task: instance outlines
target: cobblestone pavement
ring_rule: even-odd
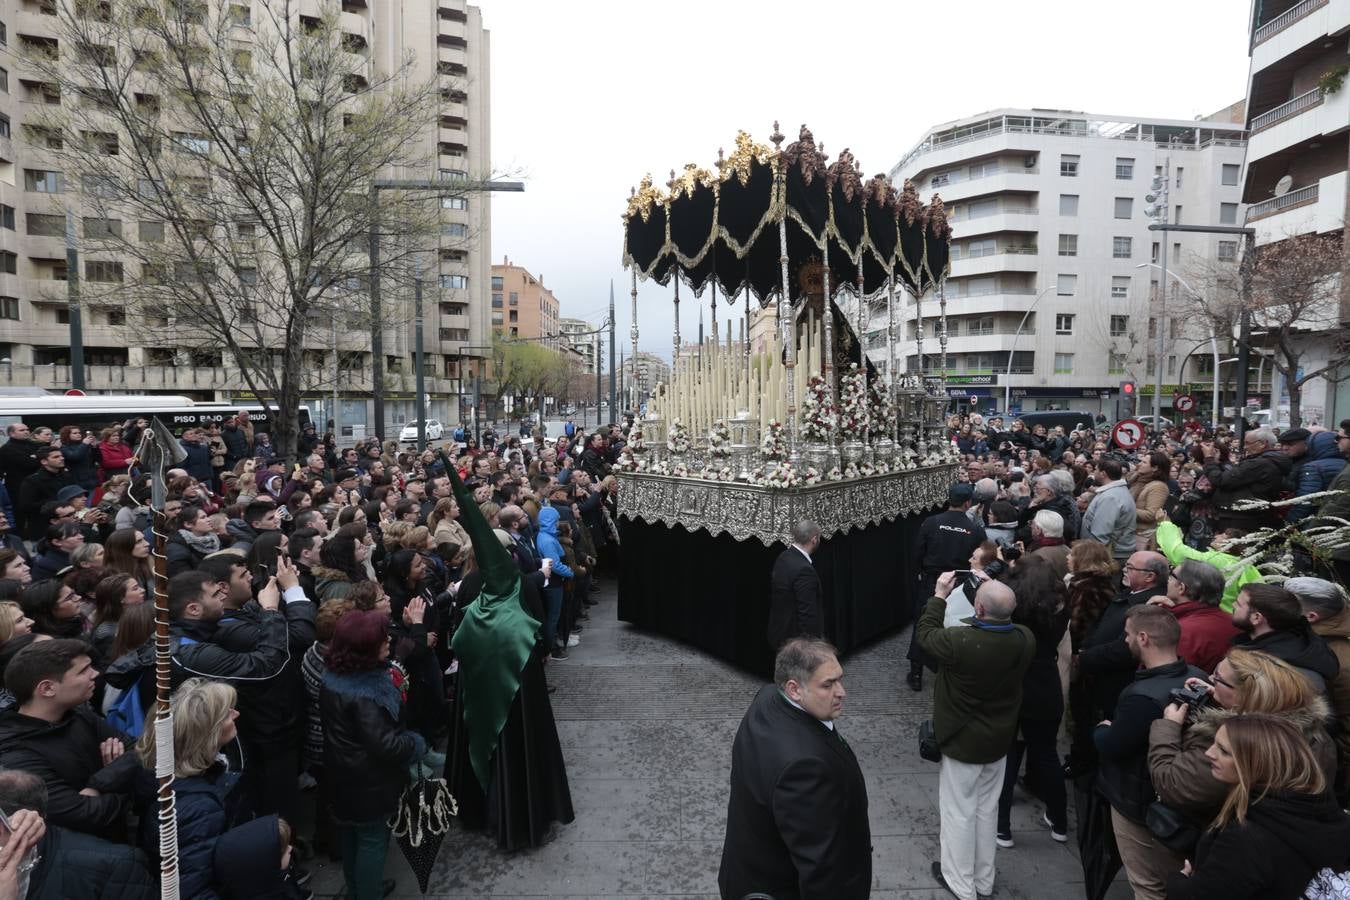
[[[577,820],[559,828],[544,847],[511,855],[502,854],[486,839],[454,829],[442,847],[427,896],[439,900],[466,898],[717,898],[716,879],[724,830],[731,745],[739,720],[761,682],[697,651],[618,622],[612,582],[608,582],[569,660],[549,665],[548,678],[558,686],[552,701],[566,759]],[[844,659],[848,696],[840,726],[858,756],[867,780],[874,850],[872,899],[935,900],[952,896],[933,883],[928,866],[938,855],[937,767],[920,759],[916,752],[918,724],[931,713],[931,680],[918,695],[903,684],[906,630]],[[995,896],[1001,900],[1077,900],[1085,895],[1074,843],[1055,844],[1039,821],[1043,806],[1019,792],[1013,819],[1016,848],[998,851]],[[318,897],[341,897],[341,865],[313,860],[311,887]],[[390,847],[388,874],[399,882],[394,898],[422,897],[396,845]],[[1122,875],[1109,893],[1108,900],[1124,900],[1131,895]]]

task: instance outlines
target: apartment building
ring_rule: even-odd
[[[669,363],[652,353],[640,351],[634,356],[630,356],[623,359],[620,366],[621,380],[625,397],[631,397],[635,388],[640,403],[645,401],[657,384],[670,384],[671,368]]]
[[[601,359],[601,342],[600,325],[577,318],[559,318],[558,323],[558,330],[562,344],[578,354],[582,361],[583,372],[593,375],[597,373],[597,365],[603,366]]]
[[[934,192],[942,197],[954,230],[951,273],[944,290],[947,307],[947,382],[952,397],[981,410],[1002,409],[1007,387],[1012,410],[1071,409],[1117,415],[1120,385],[1130,379],[1149,392],[1156,370],[1156,329],[1164,330],[1164,407],[1168,406],[1188,351],[1209,335],[1187,325],[1180,283],[1169,276],[1168,306],[1157,307],[1161,233],[1148,231],[1145,196],[1156,173],[1170,175],[1169,218],[1173,223],[1237,225],[1241,220],[1241,171],[1245,127],[1228,112],[1197,121],[1095,115],[1060,110],[1000,109],[933,127],[889,172],[895,183],[912,180],[926,201]],[[920,306],[907,293],[897,305],[897,358],[907,370],[939,371],[939,301],[931,291]],[[1238,258],[1237,238],[1177,233],[1169,238],[1169,270],[1182,276]],[[868,353],[879,363],[886,358],[884,302],[867,335]],[[1207,381],[1214,357],[1200,353],[1184,367],[1186,382]],[[916,344],[922,332],[923,360]]]
[[[559,301],[543,282],[542,275],[536,276],[523,267],[512,263],[509,257],[503,257],[503,263],[491,266],[491,328],[494,335],[512,339],[536,340],[544,345],[558,349],[565,345],[559,338]]]
[[[1249,21],[1248,143],[1243,188],[1247,224],[1255,229],[1257,249],[1297,235],[1314,233],[1345,236],[1348,195],[1347,164],[1350,159],[1350,85],[1343,85],[1349,64],[1347,37],[1350,30],[1350,0],[1263,0],[1252,4]],[[1304,371],[1314,371],[1328,364],[1336,350],[1336,338],[1350,322],[1350,297],[1343,279],[1340,303],[1330,301],[1299,324]],[[1350,389],[1332,380],[1316,378],[1307,381],[1302,392],[1303,422],[1334,423],[1350,416]],[[1253,394],[1276,408],[1287,405],[1278,376],[1272,379],[1271,366],[1262,359],[1254,363]],[[1264,355],[1259,334],[1253,341],[1253,353]]]
[[[24,128],[25,116],[44,104],[69,102],[38,81],[24,54],[37,46],[62,54],[55,9],[66,0],[0,0],[0,385],[59,390],[71,388],[69,312],[64,300],[66,273],[61,210],[67,205],[80,217],[79,175],[54,171],[37,134]],[[460,0],[404,0],[396,5],[363,0],[301,0],[290,9],[301,20],[335,12],[343,35],[343,51],[357,79],[398,69],[409,51],[415,56],[412,78],[437,81],[441,102],[423,134],[428,172],[390,171],[389,177],[469,181],[484,177],[490,171],[489,40],[479,9]],[[442,198],[440,233],[425,251],[436,267],[426,311],[424,344],[431,416],[451,420],[462,373],[467,384],[489,353],[490,212],[487,194]],[[82,314],[88,392],[183,394],[198,399],[230,400],[250,398],[237,366],[225,353],[149,345],[117,306],[93,306]],[[319,379],[304,400],[320,420],[337,417],[345,435],[373,433],[370,336],[336,329],[307,335],[307,358],[320,373],[342,360],[335,409],[331,380]],[[410,292],[390,287],[384,298],[395,324],[384,332],[386,428],[413,417],[413,317]],[[228,3],[243,36],[264,19],[259,0],[208,0],[212,11]],[[111,280],[121,262],[86,253],[81,274],[87,281]]]

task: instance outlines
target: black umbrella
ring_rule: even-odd
[[[1085,880],[1085,895],[1088,900],[1103,900],[1122,865],[1112,826],[1110,803],[1095,789],[1095,773],[1075,779],[1075,804],[1077,812],[1077,839]]]
[[[421,777],[421,767],[418,776],[403,793],[392,824],[392,833],[417,878],[422,894],[427,894],[430,875],[449,827],[449,819],[457,813],[457,805],[444,779]]]

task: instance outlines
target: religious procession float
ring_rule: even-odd
[[[940,380],[900,371],[896,361],[896,305],[901,302],[918,303],[918,356],[922,360],[922,298],[941,289],[950,267],[950,227],[938,196],[925,205],[909,181],[898,191],[884,174],[866,178],[847,149],[832,164],[804,125],[797,141],[786,145],[776,122],[769,147],[740,132],[729,158],[719,151],[714,171],[689,163],[660,189],[648,175],[632,193],[624,213],[624,263],[632,274],[632,345],[637,353],[639,278],[671,287],[674,313],[672,381],[656,388],[620,460],[621,517],[771,543],[783,540],[795,521],[816,520],[826,537],[934,509],[943,502],[957,460],[942,428],[947,399]],[[679,332],[681,286],[696,299],[710,294],[711,336],[686,347]],[[863,337],[884,303],[886,357],[874,364],[865,353]],[[725,300],[725,337],[719,330],[718,295]],[[945,371],[945,301],[939,332]]]

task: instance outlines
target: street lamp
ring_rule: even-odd
[[[1158,298],[1156,366],[1153,405],[1153,421],[1155,425],[1160,421],[1163,378],[1163,360],[1165,351],[1166,299],[1168,252],[1167,240],[1165,235],[1160,247],[1161,271],[1161,290]],[[1144,199],[1150,205],[1145,208],[1145,215],[1157,225],[1166,225],[1168,221],[1168,187],[1170,179],[1170,157],[1164,161],[1163,172],[1153,178],[1149,192]]]
[[[1008,351],[1008,360],[1005,375],[1005,401],[1003,411],[1005,415],[1010,415],[1010,379],[1016,343],[1030,315],[1034,310],[1040,299],[1058,285],[1042,289],[1036,296],[1022,318],[1014,335]]]
[[[1209,342],[1215,362],[1212,374],[1212,398],[1211,427],[1217,429],[1220,398],[1218,349],[1217,335],[1211,318]],[[1163,267],[1153,263],[1140,263],[1134,268],[1158,268],[1162,270],[1161,291],[1166,292],[1166,279],[1169,275],[1198,300],[1204,299],[1197,291],[1175,272],[1169,272]],[[1160,348],[1156,363],[1160,390],[1163,346],[1161,338],[1165,320],[1160,319],[1158,327],[1160,340]],[[1185,383],[1184,378],[1185,366],[1190,357],[1201,344],[1197,343],[1187,355],[1179,367],[1177,377],[1178,385]],[[1155,416],[1160,399],[1155,396]]]

